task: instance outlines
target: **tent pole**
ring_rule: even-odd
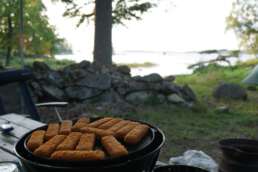
[[[24,0],[19,0],[19,54],[21,59],[21,63],[23,67],[25,65],[24,60],[24,55],[23,51],[24,47]]]

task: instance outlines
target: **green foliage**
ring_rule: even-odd
[[[113,17],[113,23],[116,24],[124,24],[122,20],[128,20],[137,19],[137,20],[141,19],[141,15],[146,12],[151,8],[155,6],[155,4],[154,3],[147,0],[113,0],[113,9],[112,13]],[[77,1],[77,2],[70,0],[60,0],[65,3],[66,3],[67,7],[67,10],[64,14],[64,16],[75,17],[79,18],[78,26],[87,20],[89,23],[89,21],[94,19],[95,11],[95,0],[89,0],[85,2]],[[55,1],[59,1],[57,0],[52,0]]]
[[[242,67],[251,67],[251,68],[255,67],[258,63],[258,59],[256,58],[255,58],[242,62],[238,62],[237,66]]]
[[[28,55],[35,55],[33,54],[42,55],[50,55],[54,54],[57,50],[57,45],[61,45],[65,40],[59,38],[55,33],[55,29],[48,23],[48,19],[44,12],[45,8],[43,4],[40,0],[31,0],[29,1],[24,1],[24,28],[25,28],[23,37],[24,39],[24,43],[25,53]],[[0,30],[0,50],[6,50],[8,46],[11,46],[13,54],[17,54],[19,43],[19,0],[0,0],[0,23],[1,21]],[[9,21],[12,25],[7,25]]]
[[[115,0],[117,1],[113,1],[113,8],[114,6],[113,13],[113,23],[122,24],[123,24],[123,20],[130,20],[135,19],[140,20],[141,18],[141,14],[142,14],[147,11],[154,6],[155,6],[154,4],[144,0]]]
[[[249,73],[253,68],[254,65],[258,64],[258,62],[256,59],[252,59],[245,62],[240,62],[236,65],[232,67],[228,67],[220,66],[213,64],[207,66],[197,70],[191,75],[181,76],[177,76],[176,81],[177,83],[182,84],[187,84],[191,86],[199,96],[199,98],[204,98],[211,97],[212,93],[212,91],[219,83],[224,82],[228,82],[240,84],[244,86],[242,82],[242,81]],[[250,108],[249,110],[253,109],[254,108]],[[255,106],[254,104],[251,105]]]
[[[153,67],[157,66],[157,64],[150,62],[146,62],[142,63],[119,63],[116,65],[120,66],[124,66],[125,65],[131,68],[146,68]]]
[[[53,58],[48,58],[44,57],[42,58],[25,58],[25,63],[27,66],[31,66],[33,63],[37,61],[46,63],[49,66],[53,69],[61,69],[65,67],[74,63],[75,63],[74,61],[70,60],[57,60]],[[18,57],[15,57],[11,59],[9,68],[21,68],[22,66]]]
[[[252,53],[257,54],[258,52],[258,0],[235,0],[231,13],[227,20],[228,29],[233,29],[238,37],[240,38],[240,46],[244,48],[248,51]]]

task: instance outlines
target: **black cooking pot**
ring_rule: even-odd
[[[220,149],[222,150],[223,156],[221,161],[220,164],[221,171],[226,172],[247,172],[245,171],[252,172],[257,172],[258,170],[258,142],[257,140],[243,139],[224,139],[226,140],[221,140],[219,143]]]
[[[32,131],[24,135],[16,144],[15,149],[17,155],[21,161],[25,169],[29,172],[83,172],[87,171],[96,172],[119,172],[123,171],[128,172],[140,172],[145,171],[147,172],[152,170],[158,158],[160,150],[165,140],[165,136],[161,130],[153,126],[149,125],[151,128],[151,133],[153,134],[153,138],[150,143],[148,141],[148,145],[139,150],[135,151],[128,156],[121,158],[113,158],[115,159],[109,158],[104,160],[96,161],[85,161],[81,162],[69,161],[56,161],[37,157],[30,153],[26,148],[25,144],[26,140]]]
[[[199,169],[201,168],[194,167],[183,165],[169,165],[165,166],[158,167],[153,171],[156,172],[208,172],[207,170]]]
[[[155,127],[151,127],[147,135],[139,144],[135,145],[127,145],[128,155],[126,156],[121,157],[117,158],[112,158],[108,157],[103,160],[95,161],[88,160],[86,161],[71,161],[55,160],[47,158],[36,156],[27,148],[27,142],[31,134],[32,133],[37,130],[46,130],[48,126],[43,126],[31,131],[24,136],[25,140],[24,142],[23,140],[24,145],[23,145],[28,158],[35,160],[37,160],[37,162],[46,163],[50,165],[59,165],[61,166],[69,164],[75,166],[81,166],[99,164],[100,161],[102,165],[106,164],[115,163],[120,163],[138,156],[142,152],[146,152],[150,148],[151,144],[154,141],[155,133],[159,131]],[[102,148],[103,149],[99,140],[97,139],[96,143],[95,143],[98,148]]]

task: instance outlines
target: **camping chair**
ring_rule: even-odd
[[[27,83],[27,81],[33,78],[32,72],[30,70],[26,69],[22,69],[20,70],[9,70],[1,72],[0,73],[0,115],[11,113],[25,114],[29,115],[32,119],[39,121],[40,121],[40,117],[39,115],[36,107],[54,107],[57,116],[60,122],[62,119],[58,112],[57,107],[63,107],[67,106],[68,102],[50,102],[46,103],[34,104],[32,97],[31,97]]]

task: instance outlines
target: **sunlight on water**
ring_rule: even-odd
[[[157,65],[151,67],[147,67],[132,68],[131,72],[133,76],[138,75],[146,75],[152,73],[158,73],[163,76],[171,75],[186,74],[191,74],[192,70],[188,69],[188,66],[198,62],[208,60],[215,59],[217,56],[217,54],[210,54],[188,53],[177,53],[173,52],[169,53],[155,52],[138,52],[131,51],[127,52],[116,53],[113,57],[113,62],[116,63],[128,64],[135,63],[142,63],[149,62]],[[74,61],[79,62],[83,60],[87,60],[92,61],[92,55],[82,55],[78,54],[76,55],[55,55],[56,59],[69,59]],[[238,60],[243,61],[252,58],[252,56],[246,55],[242,55],[239,59],[234,58],[230,58],[230,63],[235,64]],[[223,66],[227,64],[221,63]]]

